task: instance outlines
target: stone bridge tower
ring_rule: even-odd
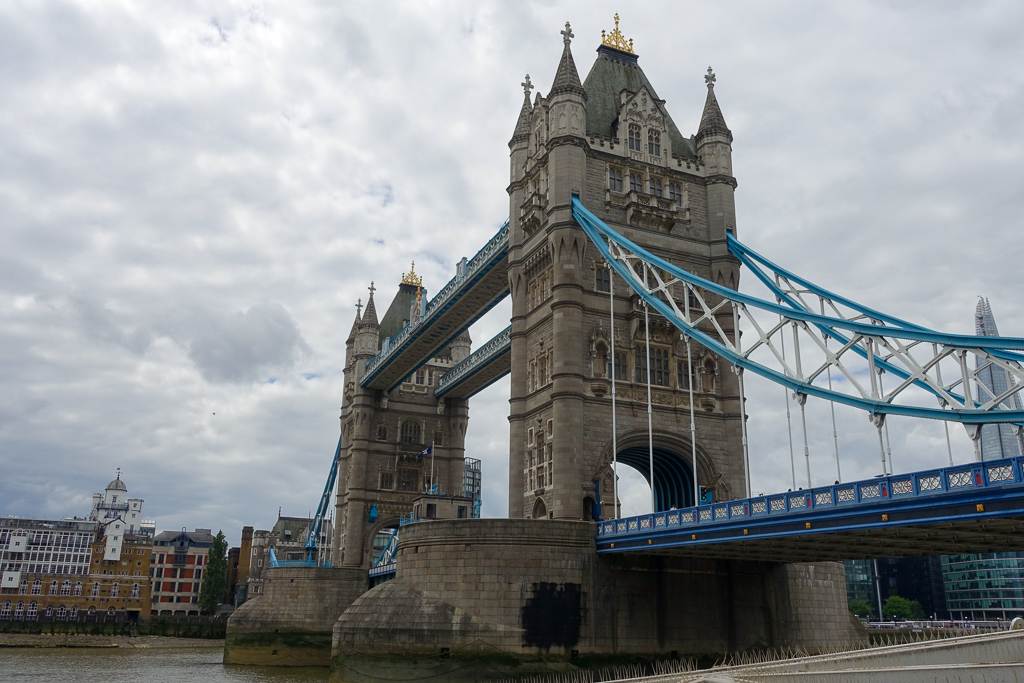
[[[740,263],[728,253],[726,233],[735,230],[731,136],[714,94],[715,75],[708,69],[706,104],[696,135],[684,138],[638,63],[638,56],[617,27],[603,39],[587,79],[581,83],[570,48],[573,35],[567,22],[563,32],[564,48],[549,94],[531,99],[529,75],[524,83],[525,98],[511,141],[509,284],[512,291],[510,449],[510,518],[590,519],[596,509],[604,517],[613,516],[611,374],[616,373],[618,459],[649,478],[644,307],[607,265],[570,214],[573,194],[610,226],[653,253],[700,276],[736,289]],[[694,381],[698,480],[721,500],[745,495],[738,381],[730,366],[708,350],[692,343],[692,374],[678,330],[652,311],[650,329],[655,493],[659,510],[694,503],[688,382]],[[610,284],[614,285],[615,339],[610,334]],[[734,329],[730,314],[717,321],[728,332]]]
[[[467,332],[459,336],[445,349],[389,392],[359,386],[368,360],[377,355],[386,339],[392,338],[426,308],[426,291],[413,267],[402,279],[397,292],[382,319],[378,320],[372,283],[366,309],[358,311],[346,344],[343,404],[340,418],[342,438],[337,486],[334,566],[368,567],[373,558],[373,540],[379,530],[398,526],[400,517],[412,512],[412,501],[431,484],[431,457],[418,457],[421,452],[434,443],[433,465],[439,492],[461,495],[463,484],[464,446],[468,415],[468,400],[434,398],[434,388],[440,376],[469,355],[471,342]]]

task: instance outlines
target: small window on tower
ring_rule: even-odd
[[[682,194],[680,185],[675,183],[669,184],[669,196],[670,200],[678,206],[682,206]]]
[[[614,192],[623,192],[623,179],[621,170],[611,168],[609,171],[609,189]]]
[[[660,141],[660,131],[653,129],[649,129],[648,134],[648,154],[652,156],[661,156]]]
[[[387,441],[387,425],[382,423],[377,426],[377,435],[376,437],[378,441]]]
[[[629,173],[630,189],[631,192],[643,193],[643,183],[642,176],[637,173]]]
[[[628,131],[628,143],[630,151],[642,151],[640,128],[639,124],[629,124]]]
[[[650,190],[650,194],[656,197],[662,197],[662,181],[659,179],[651,178],[649,182]]]
[[[595,270],[595,290],[601,292],[610,292],[611,290],[610,270],[608,268],[599,265]]]
[[[380,488],[389,490],[394,488],[394,477],[393,473],[387,472],[382,472],[380,475]]]
[[[425,368],[421,368],[415,372],[415,384],[420,385],[424,385],[426,381],[426,372]]]
[[[401,427],[400,439],[403,443],[414,444],[421,444],[421,427],[418,421],[412,420],[403,420]]]
[[[444,442],[443,433],[440,429],[434,432],[433,443],[436,446],[443,446]]]

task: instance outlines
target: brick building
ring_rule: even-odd
[[[153,541],[151,560],[153,589],[151,595],[151,616],[187,615],[198,615],[202,577],[209,550],[214,540],[211,529],[196,529],[190,532],[183,529],[179,532],[165,531],[157,535]]]

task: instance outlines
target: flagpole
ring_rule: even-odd
[[[436,480],[435,477],[436,476],[434,466],[434,442],[432,438],[432,442],[430,447],[431,457],[431,493],[435,495],[437,494]]]

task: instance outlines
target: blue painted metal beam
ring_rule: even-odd
[[[455,366],[439,378],[438,384],[435,390],[435,396],[439,398],[448,395],[456,396],[460,398],[470,398],[510,372],[510,335],[511,325],[485,344],[466,359]]]

